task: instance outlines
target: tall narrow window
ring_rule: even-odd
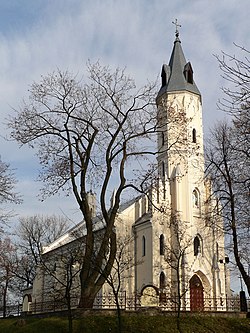
[[[184,75],[186,79],[187,82],[191,84],[193,84],[193,72],[192,67],[190,62],[189,62],[185,65],[184,70]]]
[[[159,205],[160,199],[159,186],[159,177],[157,180],[157,202]]]
[[[201,245],[200,240],[198,236],[197,235],[194,239],[194,244],[193,242],[194,248],[194,256],[198,256],[198,255],[201,251]]]
[[[142,197],[141,202],[141,215],[144,215],[146,212],[146,207],[147,209],[146,205],[147,207],[146,197]]]
[[[146,240],[144,235],[142,238],[142,256],[145,256],[146,254]]]
[[[157,184],[156,193],[157,203],[161,202],[160,201],[160,182],[158,177],[157,179]]]
[[[166,86],[167,82],[167,77],[166,72],[164,68],[164,66],[163,66],[161,75],[162,81],[162,87]]]
[[[160,236],[159,242],[160,242],[159,246],[160,244],[160,255],[164,255],[164,236],[162,233]]]
[[[163,131],[162,130],[161,135],[162,146],[164,146],[165,142],[165,136]]]
[[[197,142],[196,135],[196,129],[193,129],[192,132],[192,142],[195,143]]]
[[[163,161],[162,164],[162,176],[165,177],[165,165]]]
[[[166,198],[166,191],[165,176],[165,164],[163,161],[161,164],[162,179],[163,187],[163,200],[167,199]]]
[[[166,277],[164,273],[162,271],[160,274],[159,281],[159,285],[160,289],[159,298],[160,303],[165,303],[167,301],[166,298],[166,290],[165,292],[166,284]]]
[[[216,243],[216,256],[218,262],[219,260],[219,246],[217,241]]]
[[[199,198],[199,193],[197,189],[194,189],[192,195],[193,207],[195,208],[199,208],[200,203],[198,202],[200,201]]]
[[[160,282],[159,280],[160,284],[159,282],[160,286],[160,289],[163,290],[166,286],[166,278],[164,272],[161,272],[160,275],[160,280],[159,278]]]
[[[192,69],[188,70],[187,75],[187,82],[193,84],[193,74],[191,70]]]

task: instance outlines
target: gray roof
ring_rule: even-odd
[[[196,94],[201,95],[199,90],[196,85],[193,79],[193,72],[192,68],[191,63],[186,61],[181,45],[181,42],[177,35],[175,40],[173,50],[170,58],[169,65],[164,64],[162,68],[162,86],[159,92],[157,98],[166,92],[183,91],[189,91]]]

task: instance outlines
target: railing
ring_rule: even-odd
[[[198,302],[199,306],[195,308],[195,307],[190,304],[190,298],[182,299],[180,300],[181,305],[180,307],[181,311],[194,311],[203,312],[216,311],[239,312],[241,311],[241,303],[239,297],[232,297],[228,298],[206,298],[202,299],[202,303]],[[49,300],[42,302],[33,302],[30,307],[30,313],[37,313],[61,311],[67,310],[67,305],[65,301],[60,300]],[[141,303],[141,296],[128,296],[124,291],[119,297],[119,305],[120,309],[125,310],[136,310],[141,309],[147,306],[142,304]],[[114,295],[110,294],[103,294],[96,297],[94,304],[93,309],[106,309],[113,310],[117,309]],[[156,307],[164,311],[177,311],[178,305],[178,299],[175,297],[164,297],[164,300],[159,300]],[[79,299],[77,298],[71,298],[71,309],[76,309],[78,305]],[[247,305],[248,311],[250,308],[250,298],[247,301]],[[150,303],[148,306],[147,307],[150,307]]]
[[[35,313],[52,312],[59,311],[63,311],[68,309],[67,304],[65,300],[60,300],[56,299],[58,300],[47,300],[43,302],[37,302],[35,301],[31,303],[29,310],[29,312]],[[77,308],[79,300],[76,298],[72,298],[70,303],[71,305],[72,310],[73,309]]]
[[[117,308],[115,298],[113,294],[111,293],[104,293],[101,295],[97,295],[95,299],[94,305],[94,309],[115,309]],[[118,300],[120,309],[125,310],[133,310],[140,306],[140,297],[138,297],[128,296],[125,291],[121,292],[118,296]]]
[[[239,297],[223,298],[206,298],[199,300],[192,306],[191,301],[189,298],[184,299],[180,300],[180,307],[182,311],[218,311],[241,312],[241,303]],[[172,311],[177,311],[178,305],[178,299],[173,297],[167,298],[159,304],[159,307],[165,310]],[[248,300],[248,310],[250,305],[250,300]]]
[[[22,308],[22,304],[16,304],[14,305],[7,305],[5,311],[4,310],[2,306],[0,306],[0,318],[8,317],[13,316],[19,316],[21,314]],[[5,317],[4,315],[5,312]]]
[[[67,310],[68,306],[65,300],[60,300],[47,300],[43,302],[38,302],[34,301],[30,306],[30,312],[35,313],[62,311]],[[104,294],[96,296],[94,304],[92,309],[107,309],[112,310],[117,308],[116,305],[115,298],[113,294]],[[127,310],[132,310],[136,309],[139,305],[140,307],[139,298],[131,297],[127,297],[125,292],[118,296],[119,305],[120,309]],[[78,307],[79,299],[75,297],[75,298],[72,297],[70,302],[72,310]],[[138,303],[136,305],[136,299]]]

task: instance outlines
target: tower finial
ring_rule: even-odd
[[[182,26],[179,24],[178,25],[178,21],[176,18],[174,22],[173,20],[172,22],[176,27],[175,35],[177,39],[179,36],[179,32],[178,28]]]

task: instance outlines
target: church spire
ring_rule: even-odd
[[[193,70],[190,62],[187,62],[184,55],[181,45],[181,42],[179,38],[179,27],[182,27],[178,23],[176,18],[175,22],[171,22],[176,26],[174,46],[172,52],[169,63],[168,65],[164,64],[162,68],[162,74],[161,72],[162,80],[162,86],[158,94],[158,97],[167,92],[173,92],[188,91],[198,95],[201,95],[193,79]]]

